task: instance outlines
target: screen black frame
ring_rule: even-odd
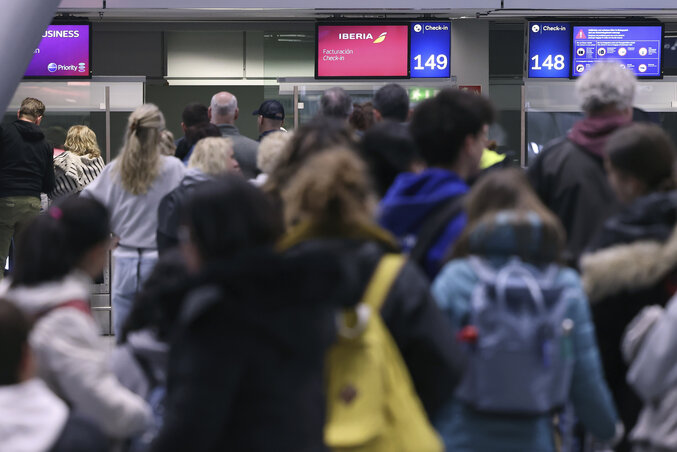
[[[93,69],[92,48],[92,23],[86,19],[80,20],[75,19],[63,20],[55,20],[48,25],[52,26],[77,25],[79,26],[88,25],[88,47],[89,69],[88,74],[80,76],[75,76],[71,75],[67,76],[36,75],[28,76],[24,75],[23,80],[88,80],[92,78]]]
[[[533,80],[567,80],[571,79],[572,70],[571,67],[572,59],[572,52],[571,47],[573,44],[572,34],[573,22],[554,18],[535,18],[537,19],[526,18],[525,39],[525,48],[524,59],[523,78]],[[565,24],[569,26],[569,42],[570,48],[568,57],[570,58],[569,65],[569,75],[560,77],[529,77],[530,53],[530,48],[531,44],[530,35],[531,24],[536,22],[542,23],[544,22]]]
[[[653,20],[622,20],[616,21],[612,20],[594,21],[587,20],[571,21],[570,38],[571,47],[570,48],[570,80],[577,80],[582,75],[574,75],[574,28],[581,26],[598,26],[602,27],[607,26],[615,27],[650,26],[660,27],[661,31],[661,41],[659,45],[661,54],[660,59],[660,75],[656,76],[648,76],[636,75],[637,78],[643,80],[656,80],[663,79],[664,75],[664,54],[665,24],[660,21],[654,21]]]
[[[315,24],[315,49],[314,53],[315,67],[315,71],[314,75],[316,80],[383,80],[394,79],[401,80],[410,79],[410,65],[411,25],[412,21],[400,21],[361,20],[357,21],[351,20],[339,20],[335,21],[317,21]],[[407,26],[407,75],[403,76],[318,76],[318,62],[319,42],[318,35],[320,26],[343,26],[349,25],[362,26]]]

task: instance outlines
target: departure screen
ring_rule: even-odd
[[[365,78],[373,77],[408,78],[408,63],[409,25],[323,25],[317,24],[316,78],[354,77]]]
[[[410,39],[410,72],[411,78],[446,78],[450,77],[450,47],[451,37],[450,22],[416,22],[411,24]]]
[[[570,23],[530,22],[528,36],[528,69],[527,73],[529,78],[568,78],[570,75]]]
[[[573,26],[572,76],[576,77],[582,74],[598,61],[616,61],[633,72],[637,77],[662,77],[661,64],[662,40],[662,26],[639,26],[629,25],[607,26],[591,25],[589,26]]]
[[[85,23],[80,25],[50,25],[44,33],[41,41],[37,49],[35,49],[33,57],[25,73],[25,77],[59,77],[78,78],[90,76],[90,25]]]

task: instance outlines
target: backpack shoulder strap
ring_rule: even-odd
[[[400,254],[389,253],[384,255],[379,262],[369,283],[363,295],[361,302],[371,307],[374,311],[378,312],[383,304],[396,278],[399,274],[405,262],[405,257]]]
[[[427,254],[449,223],[453,219],[461,213],[463,209],[463,205],[464,195],[457,195],[444,201],[431,212],[420,227],[415,245],[409,253],[409,259],[423,268]]]

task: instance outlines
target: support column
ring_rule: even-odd
[[[473,19],[452,20],[451,27],[451,53],[450,57],[451,73],[456,76],[458,85],[481,86],[482,94],[488,97],[489,85],[489,21]]]

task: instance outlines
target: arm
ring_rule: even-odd
[[[143,399],[123,387],[109,369],[106,353],[93,320],[85,314],[70,308],[60,308],[39,321],[31,337],[31,343],[36,351],[39,363],[47,363],[46,371],[56,382],[59,389],[76,411],[92,420],[110,437],[122,439],[144,431],[150,421],[151,416],[150,409]]]
[[[169,382],[163,427],[152,445],[151,452],[180,451],[205,452],[214,450],[219,443],[232,411],[231,406],[235,398],[240,381],[243,377],[244,369],[236,360],[228,360],[236,351],[231,348],[226,352],[226,343],[228,339],[223,333],[222,317],[215,315],[207,315],[177,334],[170,353]]]
[[[54,190],[55,184],[55,178],[53,158],[53,153],[52,148],[46,145],[45,156],[46,161],[45,168],[45,172],[43,177],[42,188],[42,193],[50,194]]]
[[[570,307],[569,314],[574,323],[572,336],[574,359],[575,359],[570,393],[570,398],[576,414],[584,425],[598,440],[605,441],[613,439],[616,434],[616,425],[618,418],[611,394],[605,380],[595,336],[595,331],[586,297],[581,287],[578,277],[571,271],[572,276],[575,280],[570,290]]]
[[[460,381],[465,365],[463,355],[456,343],[454,329],[448,320],[443,316],[430,292],[427,280],[417,266],[407,262],[395,283],[382,309],[383,318],[398,346],[411,375],[416,390],[430,418],[451,397],[456,386]]]
[[[162,198],[158,208],[158,227],[156,232],[157,248],[161,255],[167,251],[178,246],[179,209],[175,198],[176,193],[172,191]]]

